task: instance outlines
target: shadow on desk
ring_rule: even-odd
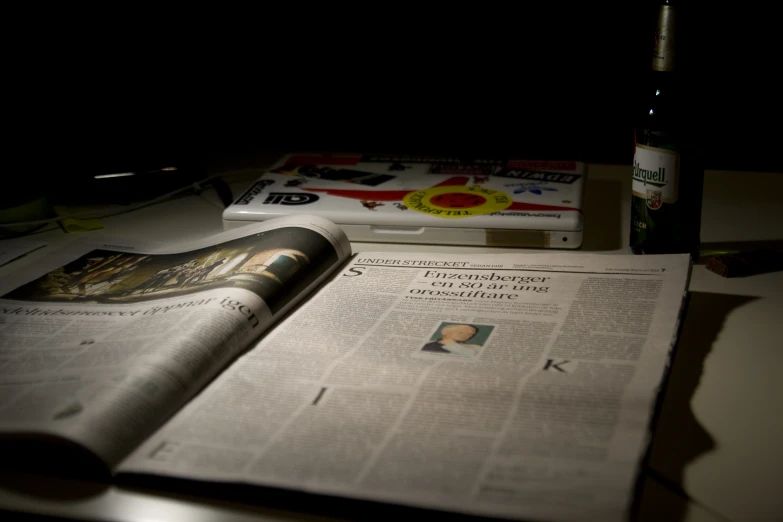
[[[692,411],[691,402],[701,380],[704,363],[728,316],[732,311],[757,298],[748,296],[693,292],[689,295],[687,311],[685,315],[664,393],[660,397],[653,424],[653,438],[640,479],[640,485],[637,494],[634,519],[643,522],[658,520],[676,522],[685,520],[691,500],[682,486],[686,467],[699,457],[715,449],[715,441],[699,423]],[[668,489],[670,494],[660,495],[660,484]]]
[[[207,502],[213,506],[221,506],[268,517],[272,520],[309,520],[322,522],[337,521],[342,522],[376,520],[426,520],[430,522],[484,522],[509,520],[489,517],[485,517],[357,499],[346,498],[256,485],[237,484],[216,488],[215,484],[178,478],[143,475],[119,475],[119,485],[124,489],[141,493],[156,494],[163,490],[170,496],[195,503]]]
[[[583,207],[585,218],[583,243],[582,249],[586,251],[604,251],[617,250],[627,246],[627,238],[622,237],[622,202],[623,196],[622,183],[618,181],[599,179],[592,180],[588,178]]]
[[[4,436],[0,441],[0,488],[43,500],[60,501],[73,501],[94,497],[107,489],[110,477],[107,467],[94,455],[78,445],[63,440],[46,437],[39,440],[22,440]]]
[[[732,251],[737,250],[743,252],[747,252],[763,250],[771,250],[783,252],[783,238],[776,240],[741,241],[715,242],[702,242],[701,247],[701,251]]]

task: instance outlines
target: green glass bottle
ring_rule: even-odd
[[[677,22],[677,8],[672,1],[664,1],[659,8],[651,72],[645,83],[645,96],[642,101],[637,121],[633,167],[630,245],[634,254],[689,253],[694,261],[698,259],[700,242],[701,206],[704,174],[701,159],[697,118],[694,109],[694,100],[688,94],[682,71],[678,70],[675,26]]]

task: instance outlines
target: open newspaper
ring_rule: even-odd
[[[5,279],[0,291],[0,433],[37,433],[69,440],[87,448],[112,468],[231,362],[274,322],[339,267],[350,254],[350,245],[338,227],[320,219],[304,217],[238,229],[198,243],[169,246],[79,243],[49,257],[47,264],[39,264]]]
[[[0,431],[46,433],[76,441],[97,454],[117,473],[154,474],[225,483],[253,484],[474,514],[541,520],[613,520],[626,518],[637,474],[649,437],[649,422],[675,339],[690,270],[688,256],[609,256],[582,254],[418,254],[362,253],[349,258],[349,244],[333,224],[308,216],[238,229],[204,244],[157,257],[151,251],[95,250],[76,265],[63,264],[2,297]]]

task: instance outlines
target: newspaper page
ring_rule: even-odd
[[[678,322],[691,268],[688,256],[609,256],[582,254],[534,254],[440,255],[361,253],[316,294],[234,364],[120,466],[120,471],[160,474],[215,481],[235,481],[475,514],[524,519],[605,521],[623,519],[630,504],[635,477],[647,443],[652,410],[676,336]]]
[[[266,330],[269,326],[343,264],[350,254],[350,245],[340,229],[320,218],[302,217],[272,221],[227,232],[195,243],[165,248],[138,245],[79,243],[49,257],[45,266],[38,264],[3,281],[0,300],[0,434],[48,434],[81,444],[113,467]]]
[[[0,240],[0,267],[13,261],[29,253],[47,245],[44,241],[23,238],[21,239],[16,239]]]

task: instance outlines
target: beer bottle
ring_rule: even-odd
[[[699,252],[703,174],[697,128],[698,124],[692,97],[688,96],[681,66],[682,55],[677,48],[678,39],[674,29],[679,15],[673,1],[665,1],[659,6],[651,70],[643,88],[645,93],[637,118],[633,167],[630,245],[634,254],[689,253],[695,262]]]

